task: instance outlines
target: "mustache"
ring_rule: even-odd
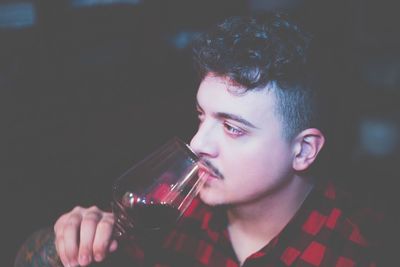
[[[218,168],[213,165],[209,160],[203,159],[202,160],[203,164],[209,169],[211,170],[213,175],[219,178],[224,179],[224,177],[222,173],[218,170]]]

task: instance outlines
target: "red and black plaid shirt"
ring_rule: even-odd
[[[242,266],[305,266],[348,267],[362,266],[369,267],[376,266],[375,257],[375,248],[363,233],[364,228],[371,222],[377,219],[368,209],[357,209],[349,203],[347,197],[338,193],[332,183],[321,187],[316,187],[307,198],[298,212],[281,233],[264,247],[247,258]],[[236,267],[240,265],[232,247],[227,230],[225,212],[219,208],[211,208],[196,200],[190,207],[181,221],[166,237],[161,248],[153,248],[149,251],[130,246],[129,252],[137,262],[135,266],[140,265],[164,267],[191,266]]]

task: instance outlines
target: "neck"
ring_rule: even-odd
[[[281,225],[283,228],[289,220],[293,217],[304,201],[313,187],[313,183],[301,177],[296,176],[296,177],[286,184],[263,197],[253,202],[230,206],[227,211],[228,219],[230,224],[242,224],[247,226],[252,225],[251,229],[259,224],[268,229],[274,226]]]
[[[239,258],[242,256],[246,257],[260,249],[271,241],[274,237],[278,235],[281,231],[293,217],[299,209],[313,187],[312,183],[306,179],[296,176],[283,186],[269,193],[265,196],[257,200],[250,203],[246,203],[229,207],[227,211],[227,215],[229,224],[228,228],[234,248]]]

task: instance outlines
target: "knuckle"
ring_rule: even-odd
[[[75,212],[79,210],[80,210],[81,207],[79,206],[75,206],[71,211],[71,212]]]
[[[75,206],[71,211],[70,213],[79,212],[81,212],[84,208],[80,206]]]
[[[75,214],[72,214],[68,219],[66,223],[66,228],[74,227],[80,224],[81,220],[81,217]]]
[[[85,223],[97,223],[100,219],[100,215],[98,213],[90,212],[85,214],[83,220],[84,218]]]
[[[53,226],[54,231],[58,231],[62,226],[66,219],[68,218],[69,214],[70,213],[66,213],[66,214],[61,215],[57,220],[54,225],[54,228]]]
[[[101,210],[95,205],[92,206],[87,209],[90,211],[100,212],[99,211]]]

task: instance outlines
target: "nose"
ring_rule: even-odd
[[[193,137],[190,143],[191,148],[201,157],[214,158],[218,155],[218,147],[216,137],[214,132],[213,134],[213,130],[212,127],[208,127],[204,125],[206,123],[204,123],[199,126],[199,128],[197,132]]]

